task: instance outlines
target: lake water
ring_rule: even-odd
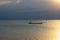
[[[60,20],[36,20],[32,20],[32,22],[41,22],[42,21],[44,23],[42,24],[28,24],[29,20],[0,20],[0,40],[60,40]]]

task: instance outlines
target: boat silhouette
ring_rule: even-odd
[[[27,24],[43,24],[43,22],[38,22],[40,23],[34,22],[30,22]]]

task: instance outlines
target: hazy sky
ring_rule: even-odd
[[[57,2],[57,3],[52,0],[0,0],[0,19],[10,18],[14,18],[27,19],[33,18],[34,20],[34,18],[37,19],[60,19],[60,11],[59,13],[60,9],[60,3]]]

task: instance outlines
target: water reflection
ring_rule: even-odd
[[[38,25],[38,24],[35,25],[33,24],[33,25],[24,24],[24,22],[23,21],[21,21],[22,22],[22,25],[20,25],[19,27],[16,26],[16,27],[11,27],[9,26],[9,27],[0,27],[0,40],[60,40],[60,20],[47,20],[47,21],[43,21],[43,22],[46,22],[43,24],[42,25]],[[21,24],[21,23],[19,23],[18,21],[15,22],[13,23],[12,26],[13,24],[16,23],[16,24]],[[6,23],[7,23],[7,20]],[[37,20],[36,20],[37,21]],[[17,22],[17,23],[16,22]],[[11,24],[10,24],[11,25]],[[23,25],[23,26],[22,26]]]
[[[55,34],[54,38],[55,36],[54,40],[60,40],[60,20],[54,20],[56,21],[52,20],[54,21],[49,21],[48,25],[50,25],[47,27],[51,27],[55,29],[56,30],[52,32],[56,32],[52,34]]]
[[[56,40],[60,40],[60,29],[56,29]]]
[[[34,32],[39,31],[39,32],[36,33],[39,33],[38,35],[39,35],[39,36],[36,36],[39,37],[38,40],[60,40],[60,20],[50,20],[43,24],[42,27],[43,29],[40,28],[39,30],[38,29]],[[38,25],[37,26],[38,26]],[[40,33],[39,33],[40,32]],[[39,37],[40,36],[40,37]]]

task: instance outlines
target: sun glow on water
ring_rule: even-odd
[[[60,29],[56,29],[56,40],[60,40]]]
[[[10,40],[11,39],[11,40],[14,40],[17,39],[17,40],[60,40],[60,20],[48,20],[48,21],[44,21],[44,23],[40,25],[40,24],[32,24],[32,25],[24,24],[25,23],[25,21],[18,21],[17,19],[16,21],[0,21],[0,24],[1,24],[1,22],[2,22],[4,27],[0,27],[0,32],[2,33],[0,34],[1,36],[0,36],[2,39]],[[4,26],[4,24],[7,25],[9,22],[10,24],[7,27]],[[18,24],[19,26],[16,26]],[[38,20],[37,22],[39,22]],[[0,26],[2,26],[2,25],[0,25]],[[11,28],[10,26],[12,26]],[[11,25],[12,24],[12,25]],[[15,24],[15,25],[14,24]],[[23,25],[23,26],[22,25]],[[28,26],[27,25],[28,25]],[[6,32],[5,32],[6,31]]]
[[[51,25],[47,27],[52,28],[54,28],[54,30],[53,33],[54,31],[53,36],[54,34],[56,35],[52,37],[55,39],[52,40],[60,40],[60,20],[54,20],[56,21],[52,20],[54,21],[50,21],[49,20],[48,25]]]

